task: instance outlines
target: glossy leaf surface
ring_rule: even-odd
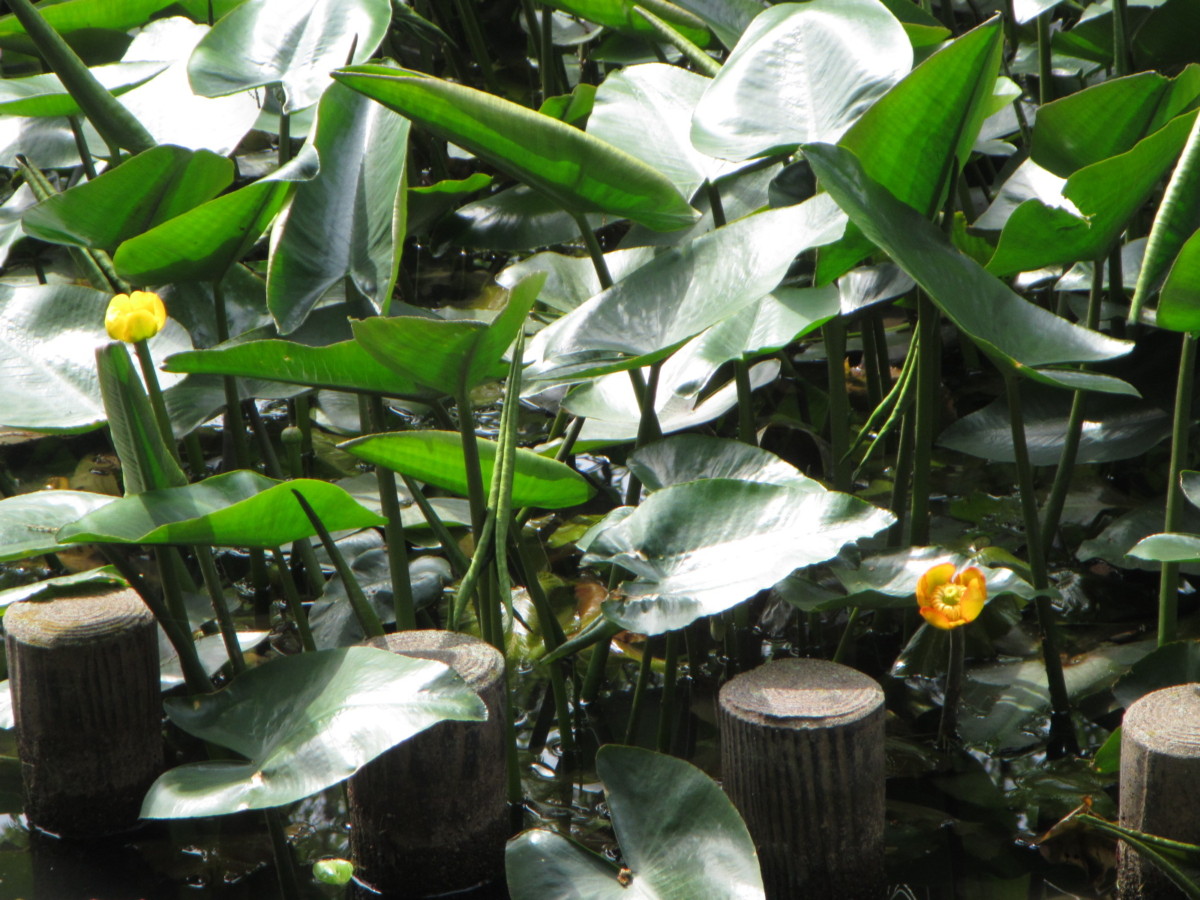
[[[482,700],[442,662],[404,657],[384,650],[357,647],[280,657],[240,674],[228,687],[214,694],[167,701],[168,718],[190,735],[233,750],[247,759],[190,763],[165,772],[148,791],[140,814],[146,818],[179,818],[218,815],[285,805],[342,781],[384,751],[443,720],[480,721],[487,717]]]
[[[216,198],[175,217],[119,245],[113,259],[117,272],[137,284],[154,284],[171,281],[210,280],[221,276],[248,251],[272,222],[292,193],[296,181],[306,180],[317,173],[317,158],[309,144],[287,166],[240,189]]]
[[[628,874],[627,881],[618,881],[619,867],[560,834],[538,829],[526,831],[510,842],[506,854],[507,885],[514,900],[610,900],[633,897],[643,900],[675,900],[690,897],[718,900],[755,900],[764,896],[756,850],[744,823],[719,786],[701,771],[683,760],[637,748],[610,744],[598,750],[596,764]]]
[[[340,444],[340,449],[368,462],[383,466],[464,496],[468,493],[465,464],[460,435],[456,432],[434,431],[408,431],[365,436]],[[595,494],[595,489],[585,478],[565,464],[517,447],[512,492],[513,507],[564,508],[584,503]],[[489,485],[499,446],[492,441],[480,439],[477,443],[483,482]]]
[[[269,339],[232,344],[209,350],[176,353],[165,361],[165,370],[172,372],[242,376],[329,389],[379,393],[388,396],[430,397],[432,393],[379,362],[355,341],[343,341],[318,348],[285,340]]]
[[[96,248],[112,252],[121,242],[144,232],[213,198],[233,182],[234,166],[230,160],[207,151],[193,152],[180,147],[159,146],[126,160],[122,165],[43,201],[25,213],[22,220],[27,233],[46,241]]]
[[[82,114],[79,105],[66,90],[57,76],[50,73],[19,78],[11,78],[0,81],[0,114],[36,117],[69,116]],[[91,70],[99,83],[115,96],[121,95],[158,75],[168,67],[163,63],[142,62],[126,64],[122,63],[96,67]]]
[[[856,498],[835,492],[814,492],[810,485],[792,486],[716,478],[673,485],[650,495],[632,513],[622,507],[617,522],[597,525],[584,562],[612,562],[637,576],[618,587],[618,600],[605,601],[604,613],[611,621],[637,633],[658,634],[686,626],[699,617],[724,611],[772,585],[797,568],[828,560],[847,543],[875,534],[892,522],[892,515]]]
[[[115,501],[115,497],[88,492],[68,490],[54,490],[22,494],[0,500],[0,561],[15,560],[62,549],[55,536],[59,529],[93,511]]]
[[[316,534],[292,492],[301,492],[331,531],[371,527],[385,524],[383,519],[355,502],[344,490],[326,482],[302,479],[282,483],[243,469],[184,486],[144,492],[111,504],[64,528],[59,535],[61,541],[158,544],[189,544],[273,548]]]
[[[472,152],[518,180],[548,195],[564,209],[578,213],[599,212],[632,220],[656,229],[670,231],[692,224],[696,214],[666,176],[616,148],[569,125],[506,100],[464,86],[412,72],[402,74],[383,66],[362,66],[340,70],[335,76],[339,81],[376,100],[444,138]]]
[[[828,197],[816,197],[799,205],[750,215],[700,237],[682,247],[670,249],[538,333],[530,343],[527,358],[540,359],[526,377],[547,378],[569,369],[573,375],[592,374],[640,366],[664,357],[676,346],[773,291],[783,278],[795,255],[804,250],[836,240],[845,228],[845,218]]]
[[[110,343],[103,322],[110,295],[84,287],[58,284],[0,289],[0,379],[5,399],[0,405],[0,425],[44,431],[79,431],[91,429],[104,421],[105,416],[96,369],[95,350]],[[159,359],[174,351],[190,349],[190,342],[180,326],[169,321],[167,328],[149,342],[152,354]],[[163,387],[169,386],[174,379],[164,379]]]
[[[382,38],[390,20],[390,4],[385,0],[247,0],[219,21],[197,47],[188,66],[192,87],[202,96],[215,97],[273,84],[281,84],[285,98],[283,112],[293,112],[314,104],[330,84],[329,75],[336,67],[345,65],[353,47],[355,63],[370,58]]]
[[[544,280],[544,276],[534,275],[513,288],[504,311],[489,324],[476,321],[450,321],[412,316],[388,318],[377,317],[353,322],[353,332],[358,343],[379,362],[421,386],[451,394],[476,386],[488,378],[503,375],[501,359],[521,328]]]
[[[349,275],[359,292],[381,309],[391,296],[404,235],[403,187],[409,123],[398,115],[340,84],[332,84],[319,103],[315,143],[322,167],[314,179],[299,184],[289,208],[275,225],[267,279],[267,303],[282,335],[295,330],[330,287]]]
[[[814,0],[806,3],[782,3],[756,16],[706,91],[695,112],[691,139],[697,148],[710,156],[738,160],[809,142],[835,142],[869,107],[908,72],[912,65],[912,47],[899,21],[877,0]]]
[[[804,151],[821,181],[864,233],[924,288],[942,311],[989,355],[1022,368],[1109,359],[1129,352],[1131,345],[1079,327],[1021,298],[977,263],[953,248],[938,228],[868,177],[852,153],[840,148],[810,145]]]

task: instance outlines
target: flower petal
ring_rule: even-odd
[[[931,603],[932,594],[937,588],[949,583],[953,580],[955,569],[954,563],[946,563],[931,568],[922,575],[917,583],[916,594],[919,606],[923,609]]]

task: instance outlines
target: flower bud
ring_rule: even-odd
[[[135,291],[131,294],[119,294],[114,296],[109,304],[105,319],[106,332],[112,339],[132,343],[149,339],[158,333],[165,324],[167,316],[163,301],[156,293],[144,291]]]

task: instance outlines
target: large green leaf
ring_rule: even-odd
[[[208,26],[177,16],[154,21],[139,31],[123,57],[124,61],[169,61],[169,68],[156,78],[122,96],[121,102],[144,126],[160,144],[170,144],[192,149],[206,149],[222,155],[230,155],[254,125],[259,115],[259,102],[250,92],[219,98],[200,97],[191,90],[187,75],[187,65],[195,46],[209,30]]]
[[[502,374],[501,359],[522,327],[544,280],[541,274],[527,278],[512,289],[505,310],[489,324],[476,321],[452,321],[412,316],[387,318],[377,317],[353,322],[353,334],[360,345],[378,361],[419,385],[454,395],[477,385],[490,377],[498,377]]]
[[[592,22],[629,34],[653,40],[659,39],[656,31],[640,16],[634,11],[638,4],[633,0],[553,0],[546,5],[562,10]],[[651,0],[642,5],[668,22],[671,26],[697,45],[703,47],[709,43],[710,37],[702,22],[677,5],[666,0]]]
[[[669,231],[691,225],[696,214],[665,175],[614,147],[567,124],[498,97],[457,84],[413,72],[396,73],[395,69],[371,64],[338,71],[335,78],[471,152],[520,181],[547,194],[564,209],[577,213],[598,212],[630,219],[658,230]]]
[[[533,378],[556,378],[568,373],[573,376],[633,368],[665,357],[679,344],[767,295],[778,286],[798,252],[836,240],[845,228],[845,218],[828,197],[817,196],[799,205],[755,213],[699,237],[687,244],[666,251],[538,333],[532,341],[526,358],[539,359],[527,376]]]
[[[65,37],[95,31],[125,32],[145,24],[153,14],[170,5],[174,0],[69,0],[59,3],[43,4],[39,7],[48,24]],[[0,48],[26,53],[33,52],[33,46],[15,15],[10,14],[0,18]]]
[[[643,417],[630,380],[624,371],[594,378],[571,391],[562,402],[562,408],[585,419],[576,446],[581,449],[635,441]],[[661,432],[668,434],[710,422],[734,408],[739,403],[739,394],[731,373],[720,387],[700,396],[696,380],[696,369],[686,355],[686,345],[663,364],[655,397],[655,413]],[[774,381],[778,375],[780,367],[778,360],[767,360],[751,366],[749,373],[750,387],[753,392]]]
[[[55,535],[60,528],[99,508],[115,501],[114,497],[88,492],[65,490],[32,492],[0,500],[0,562],[14,560],[62,549]]]
[[[383,466],[464,496],[468,493],[465,464],[460,435],[456,432],[434,431],[408,431],[364,436],[338,445],[340,449],[368,462]],[[564,464],[517,447],[512,492],[513,507],[564,508],[584,503],[595,494],[595,488],[577,472]],[[490,483],[499,445],[492,441],[480,439],[477,443],[483,482]]]
[[[790,486],[824,494],[823,487],[771,452],[737,440],[692,434],[669,437],[638,449],[629,456],[628,464],[631,472],[640,480],[647,491],[652,492],[676,484],[713,478],[720,478]]]
[[[973,260],[955,249],[935,225],[867,176],[856,158],[847,150],[826,145],[808,145],[804,152],[822,183],[868,238],[883,249],[923,288],[953,323],[992,357],[1019,368],[1023,375],[1035,377],[1032,367],[1110,359],[1129,352],[1132,345],[1077,326],[1021,298]],[[1054,369],[1053,378],[1062,378],[1066,373]]]
[[[1128,555],[1141,559],[1159,562],[1200,562],[1200,536],[1194,534],[1178,533],[1159,533],[1144,538],[1128,551]]]
[[[616,599],[604,602],[604,615],[622,627],[642,634],[658,634],[684,627],[701,616],[719,613],[775,584],[794,569],[824,561],[836,555],[845,544],[875,534],[894,521],[892,515],[850,495],[812,489],[812,485],[774,484],[716,478],[672,485],[652,494],[632,512],[623,507],[593,529],[584,563],[615,563],[638,577],[619,586]]]
[[[1200,95],[1200,66],[1191,65],[1172,80],[1154,72],[1144,72],[1099,83],[1039,107],[1032,135],[1031,158],[1042,167],[1064,178],[1082,168],[1129,151],[1140,141],[1192,106]]]
[[[929,217],[939,208],[953,172],[965,165],[992,100],[1001,55],[1002,35],[997,20],[972,29],[927,59],[868,110],[838,143],[858,156],[866,173],[900,200]],[[826,283],[844,272],[871,252],[871,243],[853,224],[842,241],[820,254],[817,283]]]
[[[138,284],[154,284],[172,281],[211,280],[221,276],[248,251],[269,226],[293,192],[296,182],[309,179],[316,174],[318,160],[311,144],[306,144],[296,158],[275,172],[237,190],[211,200],[122,243],[114,255],[113,262],[121,275]]]
[[[103,324],[110,295],[90,288],[64,284],[0,287],[0,383],[5,394],[0,406],[0,425],[43,431],[83,431],[95,427],[106,419],[96,371],[95,350],[110,343]],[[190,349],[190,342],[183,329],[169,319],[167,328],[149,342],[152,355],[159,359],[176,350]],[[177,379],[164,379],[165,387]]]
[[[390,397],[412,397],[429,399],[435,393],[420,386],[379,362],[355,341],[344,341],[321,347],[313,347],[282,339],[268,339],[235,343],[209,350],[176,353],[167,359],[163,367],[170,372],[240,376],[336,390],[383,394]]]
[[[690,135],[693,111],[710,82],[709,78],[672,65],[654,63],[629,67],[610,74],[597,89],[593,109],[586,124],[588,133],[645,162],[670,178],[682,196],[690,198],[705,180],[713,181],[732,167],[701,152],[693,146]]]
[[[330,531],[366,528],[385,524],[385,520],[360,505],[340,487],[321,481],[301,479],[282,483],[243,469],[184,486],[148,491],[116,501],[63,528],[58,534],[62,542],[81,542],[204,545],[273,548],[316,534],[292,492],[302,493]]]
[[[198,95],[215,97],[273,84],[281,84],[284,95],[283,112],[293,112],[315,104],[330,83],[329,73],[346,63],[353,49],[353,63],[370,59],[388,27],[391,7],[387,0],[247,0],[219,21],[197,47],[188,66],[191,83]]]
[[[1200,230],[1188,237],[1180,249],[1161,289],[1156,314],[1155,324],[1162,328],[1183,332],[1200,332]]]
[[[22,222],[27,233],[42,240],[112,251],[123,241],[142,233],[213,198],[233,182],[234,166],[230,160],[207,151],[194,152],[175,146],[160,146],[139,154],[91,181],[85,182],[47,199],[25,213]]]
[[[357,647],[280,657],[240,674],[228,687],[214,694],[166,701],[167,714],[174,724],[196,737],[233,750],[247,760],[215,760],[182,765],[163,774],[148,791],[140,814],[146,818],[175,818],[222,815],[244,810],[284,806],[339,782],[393,746],[443,720],[480,721],[487,717],[483,701],[442,662],[407,657],[374,648]]]
[[[66,90],[57,76],[51,73],[25,77],[0,80],[0,115],[44,117],[80,115],[82,111],[78,104]],[[95,67],[91,71],[101,85],[115,96],[125,93],[155,77],[167,68],[166,63],[142,62],[130,62]]]
[[[1065,265],[1081,260],[1093,260],[1105,255],[1175,162],[1187,138],[1196,114],[1192,112],[1177,117],[1126,152],[1079,169],[1068,178],[1062,189],[1062,197],[1069,202],[1050,205],[1034,198],[1020,205],[1007,220],[994,255],[987,265],[988,271],[1001,276],[1051,265]]]
[[[1091,396],[1085,404],[1080,441],[1075,458],[1077,464],[1093,464],[1137,457],[1170,435],[1170,417],[1162,410],[1141,400]],[[1067,436],[1067,424],[1072,397],[1060,390],[1027,390],[1022,401],[1022,414],[1030,462],[1034,465],[1058,465]],[[938,437],[940,445],[991,461],[1011,462],[1015,460],[1007,401],[1001,399],[956,421]]]
[[[879,0],[813,0],[805,3],[784,3],[771,7],[753,20],[696,107],[691,139],[697,148],[714,157],[740,160],[808,142],[836,142],[866,109],[908,73],[912,65],[912,48],[902,26]]]
[[[619,866],[556,833],[543,830],[523,831],[507,848],[505,869],[512,900],[616,900],[635,897],[639,900],[679,900],[698,897],[707,900],[754,900],[765,897],[755,846],[741,817],[717,784],[700,770],[685,761],[643,749],[609,744],[597,751],[596,764],[627,873],[626,880],[619,880]]]
[[[315,178],[299,185],[286,214],[276,223],[267,277],[267,303],[282,334],[295,330],[330,287],[349,276],[359,291],[381,309],[388,303],[395,280],[404,236],[404,181],[409,123],[401,117],[340,84],[332,84],[318,106],[315,145],[323,165]]]

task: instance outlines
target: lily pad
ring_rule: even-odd
[[[444,720],[481,721],[487,717],[483,701],[453,672],[441,662],[409,658],[383,650],[357,647],[281,657],[240,674],[228,687],[214,694],[166,701],[166,713],[173,723],[193,736],[233,750],[246,760],[215,760],[187,764],[166,772],[149,788],[140,814],[145,818],[180,818],[219,815],[284,805],[336,784],[389,748]]]

